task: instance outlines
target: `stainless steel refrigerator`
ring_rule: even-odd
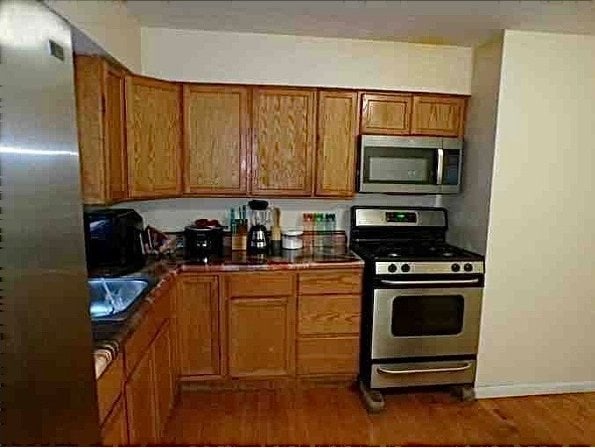
[[[100,443],[93,364],[91,325],[89,315],[79,170],[79,158],[76,126],[71,34],[68,24],[41,3],[31,0],[0,0],[0,104],[1,246],[0,251],[1,281],[0,330],[2,334],[0,368],[0,442],[4,445],[92,445]]]

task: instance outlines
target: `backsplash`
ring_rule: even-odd
[[[178,199],[168,199],[144,201],[132,201],[115,205],[114,208],[133,208],[143,217],[145,224],[153,226],[161,230],[170,232],[179,231],[198,218],[206,218],[217,219],[227,226],[229,209],[247,203],[250,198],[180,198]],[[303,199],[266,199],[270,205],[281,208],[281,228],[292,228],[301,227],[302,213],[307,212],[316,212],[335,213],[337,221],[336,226],[337,230],[349,230],[349,210],[352,205],[409,206],[438,206],[439,196],[431,195],[393,195],[371,194],[369,195],[357,195],[351,200]]]

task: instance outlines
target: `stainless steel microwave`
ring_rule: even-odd
[[[358,191],[362,193],[407,193],[430,194],[451,194],[460,192],[462,161],[463,140],[456,138],[426,137],[403,137],[393,136],[363,135],[360,140],[358,174]]]

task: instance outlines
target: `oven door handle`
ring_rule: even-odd
[[[427,285],[435,285],[440,284],[455,285],[478,284],[480,280],[477,278],[472,279],[450,280],[391,280],[381,280],[381,283],[388,285],[395,286],[404,286]]]
[[[467,370],[471,367],[471,363],[467,362],[462,365],[454,367],[433,368],[425,369],[413,369],[395,370],[377,367],[377,372],[382,374],[393,375],[421,374],[422,373],[436,373],[455,372]]]

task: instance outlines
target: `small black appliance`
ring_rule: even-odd
[[[113,276],[125,275],[141,269],[146,264],[146,255],[144,249],[143,233],[144,227],[142,218],[134,209],[99,209],[84,212],[85,239],[87,262],[87,267],[90,275]]]
[[[206,227],[198,227],[194,225],[185,227],[184,233],[185,245],[185,258],[190,261],[208,260],[209,258],[221,256],[223,252],[223,230],[220,226]]]

